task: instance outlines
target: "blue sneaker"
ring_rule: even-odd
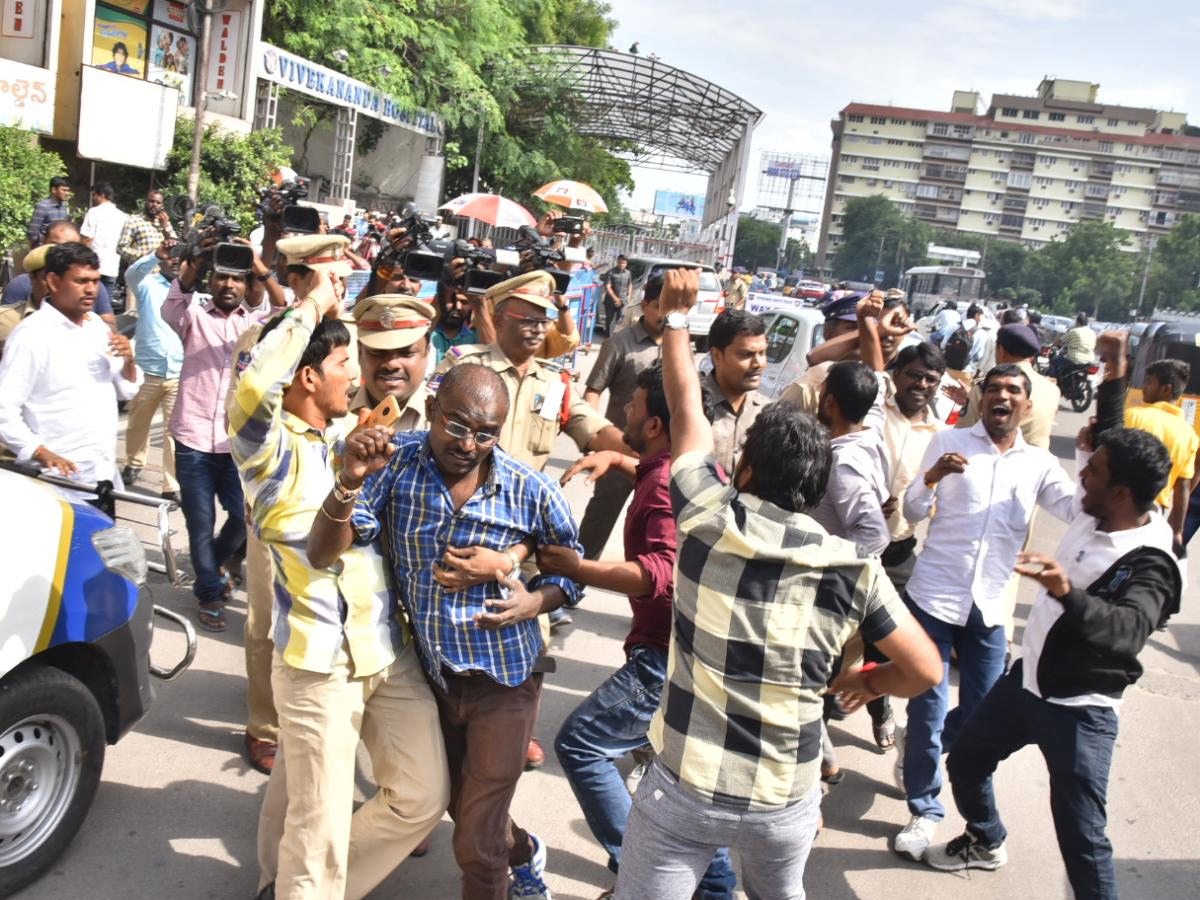
[[[545,846],[541,840],[531,833],[529,836],[535,848],[529,862],[520,866],[512,867],[512,880],[509,891],[509,897],[514,900],[553,900],[550,890],[543,880],[547,856]]]

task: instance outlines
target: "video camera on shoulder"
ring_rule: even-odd
[[[216,273],[246,275],[253,269],[254,259],[254,250],[249,246],[244,244],[230,243],[220,243],[214,248],[212,258],[212,268]]]
[[[256,211],[258,216],[262,220],[267,220],[279,218],[282,213],[275,212],[275,204],[272,198],[277,197],[283,202],[285,210],[288,206],[297,205],[299,201],[305,199],[309,194],[307,182],[301,178],[297,177],[283,181],[276,185],[270,185],[258,188],[258,192],[260,201]]]
[[[238,236],[241,232],[240,223],[226,214],[223,208],[217,205],[210,205],[205,207],[202,215],[198,218],[191,216],[192,221],[183,238],[183,260],[194,260],[203,256],[209,251],[201,244],[227,244],[232,237]]]
[[[300,234],[319,234],[321,230],[320,211],[313,207],[291,204],[284,207],[281,214],[281,225],[283,233]]]
[[[554,220],[552,227],[553,232],[570,235],[575,235],[582,234],[584,230],[585,220],[582,216],[573,216],[563,215]]]
[[[558,268],[557,264],[564,261],[583,263],[586,259],[586,252],[585,248],[556,247],[551,240],[542,236],[533,226],[522,226],[515,248],[523,256],[529,253],[533,262],[532,268],[547,270],[555,280],[557,294],[566,293],[571,280],[571,273]]]

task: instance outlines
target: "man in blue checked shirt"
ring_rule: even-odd
[[[556,483],[495,446],[508,412],[508,392],[499,375],[486,366],[455,366],[443,377],[437,395],[426,400],[429,432],[404,432],[393,438],[385,429],[362,428],[348,436],[341,471],[312,528],[308,550],[311,564],[320,568],[330,565],[355,542],[369,542],[381,534],[397,591],[410,616],[425,670],[438,704],[451,778],[450,813],[455,822],[453,846],[462,874],[462,900],[550,899],[543,877],[546,855],[542,842],[513,823],[508,814],[538,710],[542,681],[540,665],[543,644],[536,617],[577,599],[578,588],[569,578],[538,575],[526,586],[518,579],[516,554],[509,574],[498,571],[495,581],[458,590],[445,589],[434,575],[449,547],[486,546],[503,552],[525,540],[581,549],[570,510]]]

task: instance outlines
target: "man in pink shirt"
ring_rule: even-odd
[[[162,318],[181,338],[184,350],[177,402],[169,426],[176,445],[176,472],[188,534],[190,555],[195,577],[193,592],[199,602],[198,621],[210,631],[225,631],[224,606],[233,589],[223,566],[245,542],[244,499],[237,468],[230,454],[224,405],[230,379],[232,350],[240,335],[259,320],[244,303],[252,271],[212,265],[209,256],[183,262],[162,308]],[[194,292],[204,268],[210,269],[207,280],[208,295]],[[220,531],[214,533],[217,500],[227,514]]]

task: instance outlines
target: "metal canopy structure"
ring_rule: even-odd
[[[719,85],[652,57],[570,45],[542,45],[531,48],[539,57],[532,70],[540,82],[547,80],[570,91],[577,99],[575,118],[580,134],[626,142],[636,149],[619,154],[637,166],[709,176],[704,222],[712,242],[722,245],[724,255],[730,252],[736,231],[737,211],[742,202],[751,134],[763,117],[762,111]]]
[[[637,165],[702,174],[714,173],[747,130],[762,119],[762,111],[715,83],[651,57],[570,45],[543,45],[532,48],[540,55],[539,78],[548,73],[580,98],[579,121],[582,134],[629,141],[638,147],[631,159]]]

